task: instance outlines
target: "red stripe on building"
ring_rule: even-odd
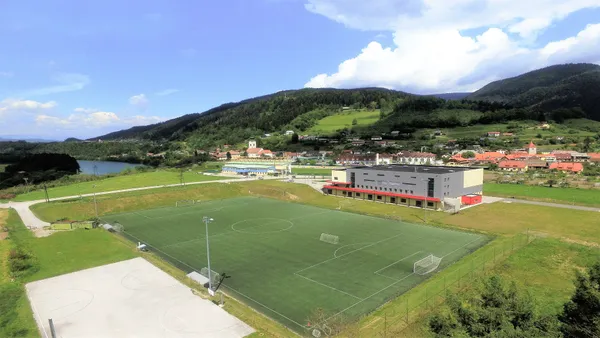
[[[347,188],[335,186],[325,186],[322,188],[328,189],[346,191],[362,193],[369,194],[385,196],[405,198],[409,199],[429,201],[432,202],[440,202],[439,198],[428,197],[411,195],[401,194],[389,192],[381,191],[370,190],[351,188]]]

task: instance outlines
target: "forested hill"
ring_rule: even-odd
[[[517,107],[530,107],[545,111],[566,108],[580,107],[591,119],[600,120],[600,66],[593,64],[567,64],[552,66],[537,70],[515,77],[493,82],[480,89],[466,98],[470,100],[481,100],[505,103]]]
[[[235,103],[228,103],[199,114],[190,114],[158,124],[147,126],[137,127],[93,138],[106,140],[117,139],[178,140],[190,140],[198,146],[207,146],[226,143],[235,144],[268,132],[283,131],[294,121],[295,124],[309,123],[313,120],[326,116],[327,111],[337,111],[345,107],[371,107],[376,108],[387,107],[391,110],[396,103],[409,96],[407,93],[379,88],[364,88],[360,89],[305,89],[280,92]]]

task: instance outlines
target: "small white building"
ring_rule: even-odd
[[[287,130],[285,133],[286,136],[290,136],[294,134],[294,131],[292,130]]]

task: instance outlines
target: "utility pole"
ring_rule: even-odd
[[[206,243],[207,257],[208,277],[209,289],[208,287],[209,293],[212,296],[211,292],[213,292],[212,287],[211,272],[212,274],[210,263],[210,257],[208,228],[208,224],[213,221],[214,221],[214,219],[206,216],[203,217],[203,221],[205,224],[205,231]]]
[[[26,193],[30,192],[29,191],[28,178],[26,177],[22,178],[24,179],[26,187]]]
[[[46,202],[49,203],[49,197],[47,189],[47,185],[44,183],[44,187],[45,193]]]
[[[94,191],[93,190],[93,195],[95,211],[95,217],[98,218],[98,211],[96,197],[96,190],[95,192],[96,185],[91,186],[93,187]]]
[[[183,172],[184,174],[184,170],[182,169],[181,168],[180,175],[180,183],[181,185],[185,185],[184,177]]]

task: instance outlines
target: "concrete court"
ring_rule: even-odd
[[[168,338],[215,337],[232,338],[243,337],[253,333],[253,329],[211,302],[194,295],[190,289],[142,258],[136,258],[129,260],[67,274],[26,284],[26,289],[42,338],[51,337],[48,321],[52,317],[58,338],[77,337],[121,337]]]

